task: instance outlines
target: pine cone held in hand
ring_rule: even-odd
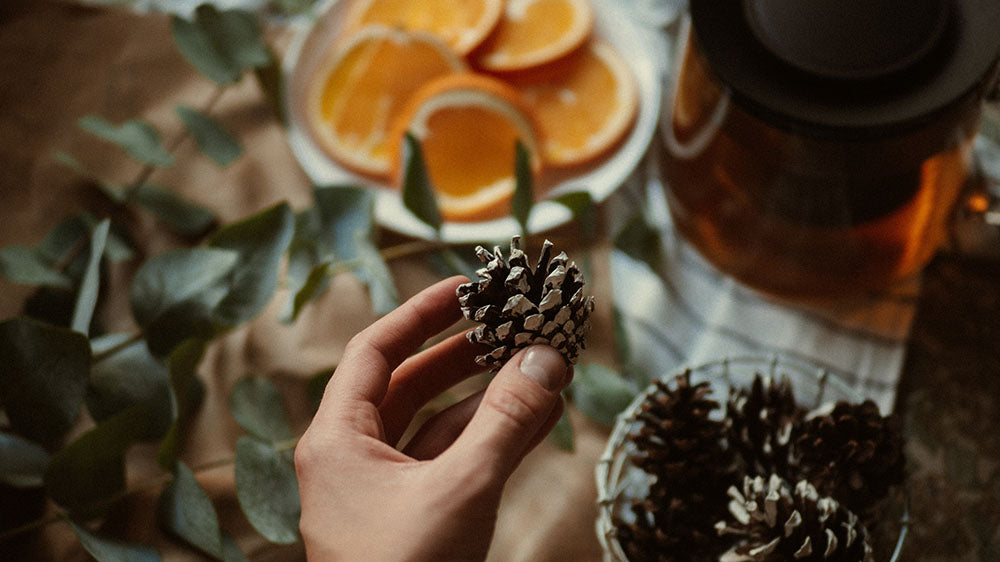
[[[457,293],[465,318],[483,323],[466,335],[471,342],[492,347],[491,351],[475,358],[478,364],[495,372],[520,349],[535,344],[547,344],[559,351],[569,364],[575,364],[580,350],[585,347],[585,338],[590,328],[589,316],[594,308],[594,297],[583,295],[584,280],[577,266],[563,252],[550,259],[552,242],[545,240],[537,264],[533,270],[520,246],[520,237],[514,236],[511,241],[509,258],[505,263],[499,246],[491,253],[481,246],[476,248],[477,257],[487,266],[477,271],[480,280],[458,286]]]

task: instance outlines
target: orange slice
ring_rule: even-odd
[[[594,27],[594,16],[593,9],[587,0],[508,0],[502,17],[496,29],[473,56],[477,65],[487,70],[499,72],[521,70],[550,62],[569,53],[581,45],[588,37]]]
[[[604,154],[618,143],[631,128],[637,116],[639,103],[637,87],[628,64],[612,46],[604,41],[593,40],[569,57],[554,64],[540,72],[509,77],[509,81],[525,96],[538,122],[542,155],[547,164],[558,166],[571,166],[586,163]]]
[[[355,0],[348,17],[348,29],[355,29],[368,25],[377,24],[414,31],[426,31],[441,38],[458,53],[464,56],[481,43],[497,25],[503,12],[503,0]]]
[[[405,132],[410,131],[421,145],[430,181],[435,190],[442,217],[451,221],[476,221],[500,217],[508,214],[515,185],[515,146],[519,139],[530,153],[534,174],[539,174],[541,160],[538,154],[535,127],[527,107],[518,92],[504,82],[488,76],[468,73],[442,77],[428,84],[415,95],[395,129],[396,147],[396,176],[401,184],[403,174],[402,143]]]
[[[308,108],[311,127],[322,148],[335,160],[344,166],[360,173],[378,177],[388,177],[391,165],[389,129],[409,97],[431,79],[466,69],[463,60],[438,38],[427,33],[413,33],[381,26],[370,26],[362,29],[335,48],[311,85],[308,94]]]

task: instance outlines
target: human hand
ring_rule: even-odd
[[[454,290],[467,279],[455,276],[429,287],[351,339],[326,389],[319,410],[296,448],[295,457],[302,507],[300,526],[308,556],[314,560],[484,560],[492,537],[503,485],[524,456],[545,437],[559,419],[564,408],[560,392],[573,377],[560,353],[546,346],[533,346],[515,355],[486,387],[429,419],[400,452],[395,446],[419,409],[441,392],[481,370],[473,361],[480,350],[460,333],[408,358],[425,341],[462,317]]]

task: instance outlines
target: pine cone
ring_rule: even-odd
[[[662,381],[656,381],[657,390],[643,402],[635,418],[640,424],[638,430],[628,437],[639,450],[631,459],[634,464],[655,477],[644,501],[632,503],[635,522],[615,521],[619,542],[632,560],[688,561],[716,559],[727,546],[711,536],[712,524],[725,514],[726,504],[725,488],[733,479],[731,456],[724,445],[724,428],[722,422],[710,419],[709,414],[719,408],[719,404],[708,398],[712,388],[706,381],[692,386],[689,371],[675,377],[673,387]]]
[[[727,405],[727,428],[732,448],[745,464],[745,470],[748,475],[788,474],[789,466],[796,461],[792,456],[792,438],[801,421],[802,411],[796,404],[791,384],[786,377],[777,383],[769,377],[764,378],[757,374],[749,390],[744,388],[731,388]]]
[[[804,480],[800,480],[793,491],[785,480],[773,473],[767,481],[761,476],[744,478],[742,490],[732,485],[728,492],[732,500],[728,506],[732,519],[719,521],[715,526],[719,535],[734,535],[743,537],[743,542],[733,550],[755,562],[813,561],[820,562],[871,562],[873,557],[867,529],[860,523],[857,516],[830,497],[821,497],[814,486]]]
[[[457,293],[465,318],[483,323],[466,335],[471,342],[492,347],[492,351],[476,358],[476,363],[495,372],[520,349],[535,344],[548,344],[560,352],[569,364],[575,364],[579,351],[585,347],[585,338],[590,328],[589,316],[594,308],[594,298],[583,294],[584,280],[577,266],[563,252],[550,260],[552,243],[545,240],[536,268],[532,270],[520,245],[520,237],[514,236],[511,241],[509,261],[505,263],[499,246],[491,253],[481,246],[476,248],[477,257],[487,266],[476,273],[482,279],[458,286]]]
[[[890,488],[903,482],[905,462],[900,424],[895,416],[882,417],[875,402],[868,400],[861,404],[838,402],[828,412],[818,411],[805,423],[795,444],[800,460],[801,476],[814,484],[821,493],[835,497],[849,508],[867,519],[880,501],[888,496]]]

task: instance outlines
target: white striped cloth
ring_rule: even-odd
[[[609,202],[611,216],[626,217],[637,209],[645,209],[647,219],[661,230],[664,259],[659,272],[615,249],[610,260],[613,298],[629,340],[630,360],[644,371],[657,376],[670,376],[681,369],[731,357],[751,355],[777,355],[814,364],[840,378],[861,395],[875,400],[883,412],[892,412],[907,341],[915,313],[919,288],[917,279],[875,296],[805,304],[786,302],[745,287],[712,266],[672,228],[660,179],[651,173],[644,184],[625,185]]]

